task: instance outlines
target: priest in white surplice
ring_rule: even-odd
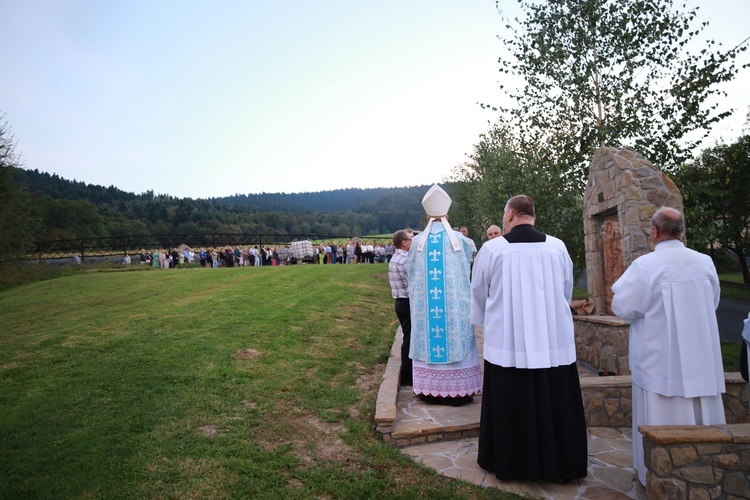
[[[503,218],[504,235],[485,242],[477,254],[473,268],[471,322],[484,327],[484,379],[477,464],[502,479],[550,480],[564,483],[587,475],[587,435],[576,358],[572,315],[569,305],[573,287],[573,265],[563,241],[534,229],[535,210],[533,201],[528,196],[520,195],[510,199],[506,205]]]
[[[429,218],[425,230],[414,237],[407,256],[408,286],[411,314],[411,333],[410,356],[413,361],[413,390],[424,402],[457,406],[471,403],[474,395],[480,393],[482,380],[480,365],[473,327],[469,320],[470,294],[470,268],[472,257],[472,250],[468,239],[458,232],[452,230],[446,219],[451,200],[447,193],[437,185],[433,185],[424,196],[422,204]]]
[[[611,288],[614,294],[612,309],[617,316],[630,322],[629,356],[632,379],[633,463],[640,482],[645,485],[646,475],[642,437],[638,430],[640,425],[709,425],[726,423],[721,393],[725,392],[725,387],[718,329],[715,311],[719,304],[720,288],[716,270],[710,257],[687,248],[680,241],[684,232],[684,217],[678,210],[664,207],[658,210],[652,218],[652,239],[655,244],[655,252],[637,258]]]

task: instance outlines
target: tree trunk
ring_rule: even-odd
[[[741,249],[737,248],[730,249],[738,256],[741,269],[743,277],[743,282],[746,284],[750,284],[750,271],[748,268],[746,257]]]

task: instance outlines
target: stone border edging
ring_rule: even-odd
[[[646,491],[649,498],[750,498],[750,424],[727,424],[707,426],[638,426],[644,440],[645,462],[647,469]]]
[[[396,416],[396,401],[398,394],[401,358],[400,351],[402,343],[401,327],[396,329],[395,337],[382,379],[378,393],[375,410],[375,416],[376,430],[382,434],[386,442],[390,441],[390,436],[394,428]]]

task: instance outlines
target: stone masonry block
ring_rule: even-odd
[[[614,163],[617,167],[622,170],[630,170],[633,166],[632,162],[627,158],[620,154],[613,156]]]
[[[666,188],[672,193],[679,194],[680,192],[678,188],[674,182],[665,174],[661,173],[662,180]]]
[[[713,467],[709,466],[697,466],[695,467],[688,467],[677,469],[675,472],[675,476],[681,479],[683,479],[689,482],[710,485],[715,484],[716,480]]]
[[[655,476],[649,472],[647,478],[646,493],[647,491],[647,498],[662,499],[682,499],[687,497],[687,488],[685,482],[677,480],[673,478],[660,478]]]
[[[713,460],[714,466],[724,469],[739,469],[740,465],[740,457],[736,454],[732,453],[730,454],[726,454],[714,455]]]
[[[646,466],[657,475],[663,477],[671,475],[672,469],[672,464],[669,455],[665,449],[661,447],[653,447],[649,453],[646,453],[645,460]]]
[[[661,190],[650,190],[646,195],[647,200],[654,205],[659,206],[663,206],[665,202],[669,196],[668,192]]]
[[[689,491],[688,500],[711,500],[711,496],[707,489],[698,487],[690,486]]]
[[[631,186],[626,187],[624,191],[624,195],[626,200],[642,200],[642,191],[637,187],[633,185],[629,185]]]
[[[679,447],[674,447],[670,450],[670,454],[673,462],[675,466],[682,466],[694,462],[697,458],[697,454],[695,450],[692,446],[677,446]]]
[[[733,472],[731,473],[727,473],[724,483],[724,491],[729,494],[737,496],[741,498],[750,498],[750,478],[746,475],[739,472]]]

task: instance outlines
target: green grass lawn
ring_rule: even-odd
[[[741,273],[728,273],[719,275],[720,280],[727,283],[733,283],[737,285],[726,284],[722,286],[721,292],[723,297],[736,298],[734,299],[750,300],[750,285],[744,285],[743,278]]]
[[[0,292],[0,417],[0,498],[78,497],[111,498],[418,498],[512,498],[516,497],[441,476],[411,461],[380,440],[373,422],[376,394],[396,328],[385,265],[266,267],[262,268],[147,270],[136,272],[103,272],[80,270],[70,275],[14,287]]]

